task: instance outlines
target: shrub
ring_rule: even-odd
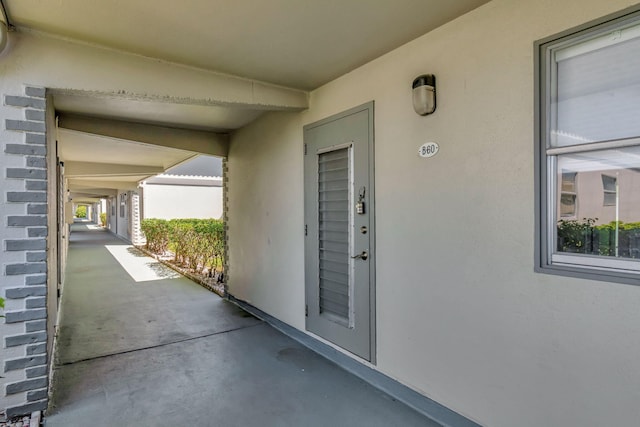
[[[155,253],[162,254],[167,251],[169,240],[169,228],[167,220],[153,219],[144,219],[141,223],[141,230],[145,235],[147,243],[146,244],[147,249]]]
[[[81,205],[77,207],[75,216],[78,218],[86,218],[87,216],[87,207],[83,205]]]
[[[100,219],[101,225],[102,227],[106,227],[106,220],[107,216],[104,212],[100,214]]]
[[[175,219],[171,220],[151,219],[146,219],[142,221],[141,227],[147,239],[147,248],[154,253],[162,254],[170,249],[174,254],[174,261],[191,269],[203,273],[207,271],[218,271],[223,266],[224,248],[224,225],[222,221],[213,219]]]
[[[199,236],[198,249],[201,258],[202,274],[207,267],[216,272],[221,265],[222,267],[224,250],[224,226],[222,222],[213,220],[214,221],[202,221],[194,225],[196,234]]]
[[[174,219],[169,221],[169,239],[175,256],[174,260],[180,264],[186,264],[190,259],[197,264],[197,260],[194,260],[196,253],[197,238],[194,230],[193,223],[194,220],[188,219],[182,219],[178,220]]]
[[[557,225],[558,239],[558,250],[563,252],[584,253],[587,249],[593,229],[593,226],[597,219],[589,218],[584,218],[582,221],[578,220],[560,220]]]
[[[595,225],[597,218],[584,218],[580,220],[558,220],[557,231],[558,251],[564,252],[589,254],[607,256],[618,256],[628,258],[640,258],[640,222],[627,223],[613,221],[607,224]]]

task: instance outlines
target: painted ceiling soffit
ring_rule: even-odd
[[[62,88],[50,88],[49,92],[53,95],[60,95],[91,98],[152,102],[182,105],[189,105],[222,107],[263,111],[299,111],[309,107],[308,92],[302,92],[297,89],[292,89],[281,86],[275,86],[265,83],[232,76],[225,76],[225,78],[240,79],[251,86],[251,92],[258,95],[264,92],[265,96],[256,96],[251,102],[245,101],[226,101],[209,98],[180,97],[167,95],[161,96],[137,93],[124,90],[120,90],[116,92],[108,92]],[[270,100],[268,95],[269,91],[274,95]]]
[[[184,129],[123,121],[111,119],[98,118],[72,114],[59,114],[58,125],[62,129],[102,136],[119,140],[171,148],[203,154],[225,157],[228,152],[229,138],[228,134],[217,133],[198,130]]]
[[[164,102],[229,107],[261,109],[266,111],[283,110],[299,111],[309,107],[309,91],[262,81],[205,68],[145,55],[104,45],[20,25],[12,26],[14,31],[33,35],[37,37],[47,38],[90,48],[103,50],[115,54],[128,56],[184,69],[210,76],[214,79],[222,82],[227,81],[234,85],[239,85],[250,88],[253,97],[249,103],[247,100],[233,101],[202,98],[186,98],[170,96],[157,97],[146,94],[135,93],[123,90],[111,93],[86,91],[82,93],[91,96],[109,96],[134,100],[145,100],[157,102]],[[62,94],[75,95],[78,91],[71,88],[51,88],[54,94],[58,92]]]

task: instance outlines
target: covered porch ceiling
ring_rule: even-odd
[[[135,190],[139,182],[195,157],[199,154],[224,155],[226,151],[227,135],[188,129],[182,129],[76,115],[58,112],[57,143],[57,156],[63,164],[64,175],[67,179],[71,198],[76,202],[95,202],[102,198],[115,197],[118,190]]]
[[[147,144],[63,128],[58,128],[58,156],[63,161],[65,176],[69,179],[68,183],[72,199],[77,202],[93,202],[104,197],[116,197],[116,189],[135,190],[138,182],[159,173],[196,155],[189,151]]]
[[[58,133],[59,154],[70,180],[71,190],[88,199],[110,195],[115,188],[135,187],[137,182],[190,158],[212,143],[216,149],[205,154],[226,155],[223,148],[230,133],[247,125],[267,111],[286,109],[298,111],[307,107],[295,93],[306,93],[446,23],[483,4],[489,0],[338,0],[316,1],[284,0],[187,0],[180,2],[168,0],[133,0],[108,2],[97,0],[3,0],[9,22],[18,31],[92,45],[216,73],[250,85],[252,91],[260,89],[274,99],[285,102],[209,102],[108,95],[69,90],[53,90],[53,104],[60,118]],[[195,134],[199,144],[182,144]],[[247,91],[247,85],[239,85],[227,91]]]

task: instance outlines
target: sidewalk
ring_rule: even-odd
[[[45,420],[47,427],[106,426],[435,426],[429,420],[351,375],[225,300],[182,277],[104,231],[88,225],[75,224],[72,232],[65,286],[62,295],[61,321],[54,367],[52,407]]]

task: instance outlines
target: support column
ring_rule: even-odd
[[[141,200],[139,192],[140,190],[132,192],[131,201],[131,231],[132,229],[131,241],[134,246],[144,246],[146,243],[145,237],[141,230],[142,211],[141,206]]]
[[[48,183],[46,121],[46,92],[44,88],[26,87],[22,96],[4,95],[4,105],[22,109],[23,119],[4,119],[5,130],[17,132],[23,135],[19,143],[4,143],[4,173],[7,185],[3,186],[8,215],[1,219],[6,236],[13,236],[3,240],[3,267],[4,296],[7,300],[3,333],[5,353],[11,355],[4,360],[2,370],[6,379],[3,392],[9,405],[5,409],[7,418],[30,413],[35,410],[44,410],[47,405],[48,367],[47,343],[51,338],[47,331],[48,212]]]
[[[223,212],[222,217],[224,225],[224,262],[223,266],[224,272],[224,292],[226,296],[228,293],[229,273],[229,266],[228,233],[229,230],[228,225],[228,193],[229,189],[228,184],[228,161],[226,157],[222,159],[223,189]]]

